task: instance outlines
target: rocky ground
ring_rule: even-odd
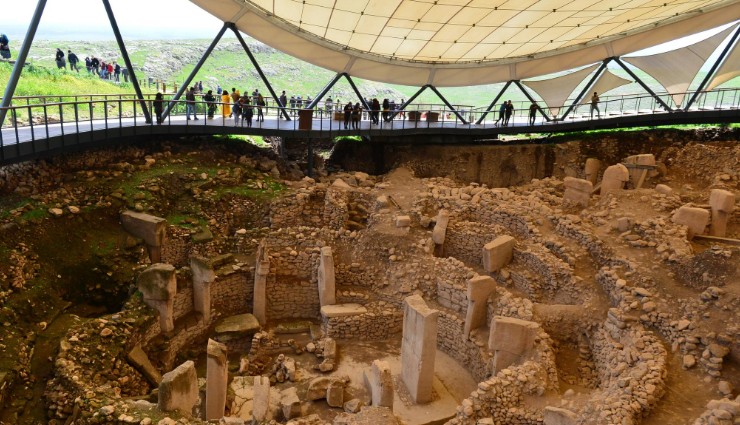
[[[43,391],[61,338],[69,326],[85,323],[98,327],[95,317],[119,311],[134,289],[135,277],[147,261],[143,244],[122,232],[118,213],[127,208],[167,218],[168,223],[193,236],[210,235],[221,253],[231,252],[226,236],[247,228],[252,251],[269,226],[268,213],[272,199],[295,196],[318,183],[328,185],[340,178],[350,186],[365,189],[374,196],[390,195],[402,212],[417,209],[428,226],[437,212],[420,207],[426,200],[456,208],[487,196],[524,208],[543,239],[553,243],[548,248],[574,270],[574,280],[585,284],[577,292],[556,294],[550,303],[581,304],[601,316],[609,307],[609,296],[593,281],[600,268],[587,250],[587,244],[562,236],[570,228],[587,229],[618,257],[628,259],[626,276],[637,280],[634,298],[624,308],[633,310],[645,327],[656,333],[668,352],[667,392],[642,424],[688,423],[705,414],[707,423],[725,424],[716,403],[705,413],[708,400],[736,395],[740,382],[740,361],[737,353],[723,353],[709,342],[724,338],[737,341],[740,331],[737,310],[740,305],[740,252],[736,245],[695,240],[679,246],[665,246],[666,239],[682,231],[670,222],[670,214],[683,204],[706,205],[710,189],[719,188],[737,193],[740,188],[740,148],[735,141],[719,143],[684,143],[685,134],[677,144],[661,140],[658,172],[643,189],[626,191],[614,197],[595,197],[585,210],[562,204],[563,177],[580,173],[584,159],[600,150],[591,143],[586,150],[565,143],[551,177],[504,189],[440,175],[421,179],[414,175],[414,165],[385,177],[355,178],[353,173],[334,173],[307,184],[298,165],[278,159],[274,153],[239,142],[204,140],[147,142],[123,148],[97,151],[0,169],[0,225],[4,236],[0,242],[0,373],[3,423],[47,423]],[[579,349],[563,343],[556,360],[561,371],[562,389],[572,388],[577,395],[593,386],[581,363],[572,361]],[[721,379],[714,378],[703,364],[714,358],[723,358]],[[599,155],[606,161],[618,159],[623,152],[606,142]],[[740,222],[736,208],[726,237],[740,240]],[[668,257],[683,249],[692,261],[675,265]],[[503,275],[513,296],[531,296]],[[390,247],[382,261],[401,261],[399,252]],[[587,399],[576,397],[562,402],[577,410]],[[668,195],[653,190],[656,184],[666,184],[674,190]],[[622,218],[630,222],[629,231],[619,229],[615,223]],[[394,223],[377,223],[390,234],[396,234]],[[387,293],[410,291],[401,286],[384,288]],[[404,249],[422,249],[413,240]],[[359,261],[357,250],[347,262]],[[690,328],[691,337],[676,333]],[[373,251],[364,261],[375,261]],[[706,352],[696,350],[707,345]]]

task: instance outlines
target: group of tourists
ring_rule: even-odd
[[[85,59],[85,68],[89,74],[97,75],[101,79],[120,82],[122,75],[125,83],[129,81],[129,72],[128,68],[120,66],[117,61],[111,61],[107,62],[94,56],[87,56]],[[69,70],[79,72],[80,58],[69,48],[66,54],[58,47],[55,56],[55,61],[58,69],[66,69],[67,61],[69,64]]]

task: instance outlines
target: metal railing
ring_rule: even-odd
[[[663,110],[653,96],[604,96],[599,103],[600,114],[591,115],[590,104],[580,104],[563,120],[537,114],[533,125],[529,124],[529,102],[516,102],[508,129],[498,122],[498,105],[480,125],[474,123],[486,110],[482,107],[467,107],[455,108],[468,122],[462,122],[453,110],[442,104],[412,104],[393,118],[381,111],[377,111],[378,119],[374,124],[372,111],[363,111],[358,123],[354,126],[352,116],[346,129],[344,125],[344,112],[322,107],[311,110],[286,107],[286,112],[297,119],[285,120],[280,115],[280,109],[272,103],[262,107],[251,105],[253,112],[252,126],[244,119],[224,116],[224,106],[231,108],[232,104],[198,101],[191,104],[200,120],[187,120],[186,101],[177,101],[163,123],[147,122],[141,109],[141,104],[135,95],[86,95],[18,97],[7,110],[6,122],[0,133],[0,159],[5,160],[7,154],[21,156],[23,149],[30,150],[26,155],[53,148],[48,139],[61,138],[62,145],[82,143],[91,138],[89,134],[101,132],[104,139],[124,135],[125,130],[134,127],[136,135],[157,134],[218,133],[269,134],[284,135],[289,132],[310,130],[320,137],[402,130],[475,130],[494,133],[521,132],[537,132],[542,126],[549,126],[544,131],[553,131],[552,126],[581,122],[585,130],[594,120],[623,119],[630,116],[668,116],[677,112],[688,114],[709,111],[737,110],[740,105],[740,88],[714,90],[702,93],[689,112]],[[145,103],[156,122],[153,95],[146,95]],[[660,94],[664,101],[670,100],[671,94]],[[207,118],[209,109],[213,110],[213,118]],[[31,142],[27,148],[21,148],[26,142]],[[260,108],[265,119],[260,121]],[[207,132],[198,127],[208,128]]]

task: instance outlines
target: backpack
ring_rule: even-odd
[[[0,34],[0,44],[5,44],[5,45],[9,44],[9,40],[6,34],[2,33],[4,34]]]

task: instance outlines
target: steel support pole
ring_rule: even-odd
[[[213,50],[220,40],[225,32],[229,27],[229,23],[224,23],[221,29],[216,36],[192,71],[188,77],[184,82],[172,100],[168,103],[167,108],[163,111],[162,118],[163,120],[167,118],[179,99],[195,77],[207,58],[209,57]]]
[[[521,83],[520,80],[513,80],[513,82],[523,93],[529,100],[537,106],[537,109],[540,113],[546,120],[547,121],[553,121],[549,117],[539,105],[536,101],[529,93],[526,89]]]
[[[667,105],[664,101],[657,96],[652,89],[651,89],[631,70],[621,61],[619,57],[613,57],[612,59],[618,64],[639,84],[662,106],[669,112],[672,112],[672,108]]]
[[[695,102],[699,95],[704,89],[711,79],[732,48],[735,45],[740,34],[740,26],[739,24],[730,40],[717,59],[688,102],[684,111],[688,111],[691,105]]]
[[[113,12],[109,2],[109,0],[102,0],[118,45],[124,60],[126,66],[129,71],[132,83],[141,105],[142,111],[145,117],[145,122],[149,124],[152,122],[150,113],[145,100],[133,67],[128,54],[122,37]]]
[[[436,87],[432,85],[428,85],[429,87],[443,102],[460,120],[463,124],[468,124],[468,123],[464,118],[447,100],[437,89]]]
[[[312,101],[306,108],[313,109],[320,101],[342,77],[345,77],[353,90],[358,97],[365,110],[369,110],[369,106],[364,99],[356,86],[354,82],[349,75],[345,72],[341,72],[336,74],[333,78],[316,96]]]
[[[233,31],[249,58],[269,92],[278,105],[279,110],[283,115],[286,120],[290,121],[291,119],[285,109],[286,105],[280,105],[279,98],[262,70],[242,36],[234,23],[228,23],[230,29]]]
[[[507,88],[511,85],[512,81],[511,80],[506,82],[504,86],[499,92],[478,121],[476,121],[476,125],[480,125],[484,120],[488,113],[492,112],[491,111],[495,106],[498,101],[503,95]]]
[[[611,61],[611,58],[606,58],[602,63],[596,72],[582,90],[576,97],[574,101],[565,112],[561,117],[560,120],[564,120],[566,117],[576,106],[583,98],[587,92],[591,89],[596,81],[605,71],[609,61]]]
[[[393,120],[400,112],[405,110],[406,107],[410,104],[424,91],[430,86],[428,85],[424,85],[408,100],[400,106],[398,110],[397,110],[391,115],[390,119]]]
[[[341,77],[345,75],[345,73],[337,73],[332,79],[315,97],[307,106],[306,104],[306,109],[313,109],[323,97],[323,96],[327,94],[332,87],[338,82]]]
[[[13,96],[16,88],[36,32],[46,4],[46,0],[39,0],[31,21],[27,30],[26,35],[19,51],[17,58],[5,89],[0,107],[0,126],[2,126],[7,113],[7,108],[11,105]]]

